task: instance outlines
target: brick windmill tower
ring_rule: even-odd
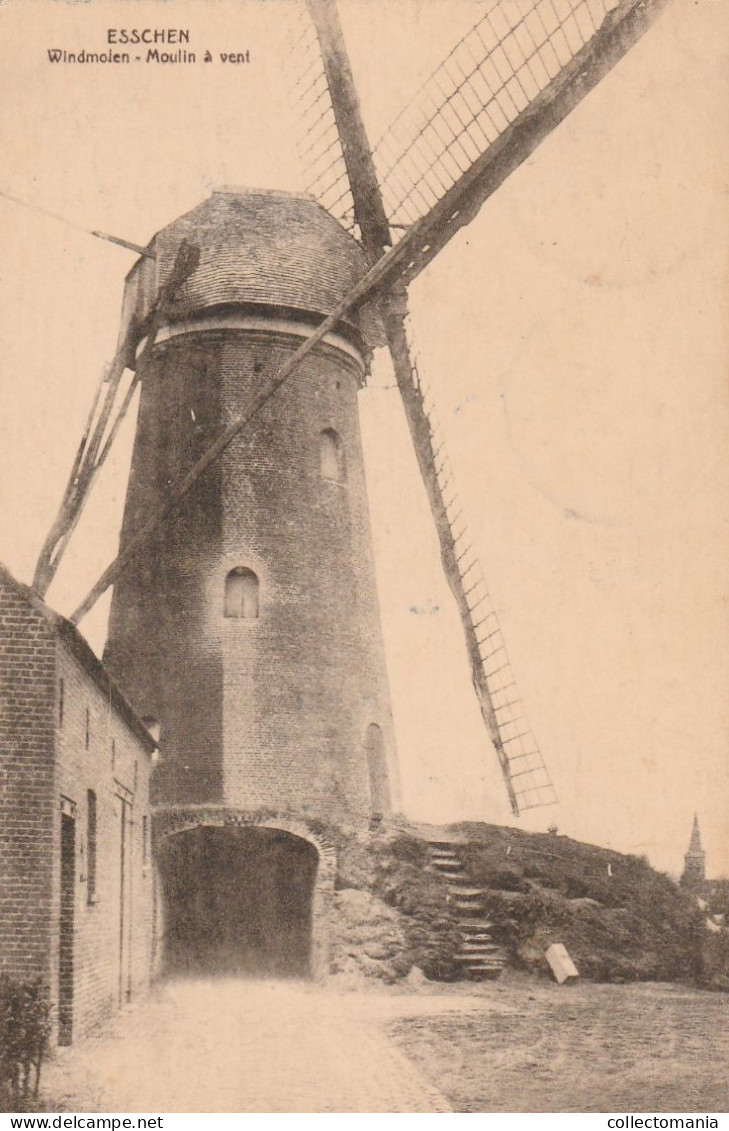
[[[188,958],[206,930],[234,954],[267,952],[268,965],[295,972],[317,964],[333,879],[331,833],[345,826],[364,829],[397,806],[397,777],[355,400],[374,347],[387,345],[439,541],[441,559],[463,629],[472,682],[513,812],[554,801],[554,790],[521,704],[493,606],[472,553],[407,335],[407,286],[642,34],[667,0],[531,0],[490,4],[376,146],[369,146],[334,0],[306,0],[294,54],[304,70],[298,93],[309,113],[310,196],[223,190],[158,233],[141,254],[126,284],[121,344],[90,417],[58,517],[41,553],[34,586],[44,594],[137,385],[142,384],[140,413],[119,556],[73,615],[77,622],[111,583],[114,590],[106,663],[150,727],[160,729],[156,827],[172,932]],[[134,374],[122,396],[125,370]]]
[[[257,416],[254,429],[232,441],[115,584],[105,662],[143,716],[159,725],[162,757],[155,795],[160,805],[220,804],[243,811],[272,810],[349,824],[389,813],[397,792],[392,723],[376,592],[357,403],[376,327],[365,317],[352,317],[324,339]],[[235,419],[367,268],[361,248],[315,201],[279,193],[221,191],[156,235],[150,246],[156,258],[143,258],[127,280],[124,316],[141,326],[149,315],[147,304],[168,278],[183,238],[200,249],[199,266],[179,291],[140,373],[143,390],[121,541],[122,548],[162,502],[166,491],[231,420]]]

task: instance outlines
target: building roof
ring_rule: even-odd
[[[109,701],[115,710],[150,754],[157,748],[157,744],[80,632],[71,622],[51,608],[28,586],[18,581],[0,561],[0,580],[13,589],[37,613],[44,619],[53,633],[68,649]]]
[[[255,189],[221,189],[158,232],[149,245],[157,259],[143,258],[128,275],[125,299],[125,315],[134,310],[140,322],[154,297],[169,276],[182,239],[197,245],[201,253],[198,268],[179,292],[175,305],[181,318],[198,311],[232,304],[284,309],[320,317],[328,315],[369,268],[361,245],[320,205],[309,196]],[[352,314],[343,326],[359,330],[370,346],[380,344],[381,332],[372,313]]]
[[[695,813],[689,847],[686,855],[690,857],[703,856],[705,855],[702,848],[698,818]]]

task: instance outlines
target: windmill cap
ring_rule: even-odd
[[[200,248],[200,262],[192,277],[179,289],[173,306],[179,318],[216,307],[236,305],[283,309],[314,317],[317,322],[330,313],[367,271],[367,260],[358,242],[312,197],[283,191],[223,187],[215,189],[209,198],[158,232],[150,245],[157,259],[138,262],[128,278],[124,310],[135,313],[140,322],[169,275],[183,239]],[[377,319],[366,311],[344,320],[342,328],[371,347],[381,344],[381,331]]]
[[[316,203],[316,199],[312,194],[254,186],[213,185],[211,189],[211,196],[222,195],[228,195],[239,196],[252,195],[309,200]]]

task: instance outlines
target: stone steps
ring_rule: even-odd
[[[476,956],[468,957],[459,954],[455,956],[455,961],[459,964],[459,968],[464,973],[469,975],[473,972],[482,969],[503,969],[503,963],[502,956],[498,954],[488,954],[481,956]]]
[[[475,912],[484,912],[482,897],[474,900],[456,896],[453,901],[459,912],[465,912],[471,914]]]
[[[464,977],[474,980],[492,979],[499,976],[505,964],[505,956],[501,949],[493,940],[489,929],[492,925],[486,916],[485,907],[486,890],[469,883],[470,878],[459,853],[459,846],[455,843],[432,841],[427,844],[430,868],[444,879],[448,887],[462,939],[456,959],[463,971]]]

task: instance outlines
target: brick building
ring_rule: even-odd
[[[151,869],[149,787],[154,741],[76,629],[0,567],[0,967],[19,980],[41,977],[49,986],[54,1009],[54,1039],[66,1044],[84,1034],[149,983],[153,959],[154,878]]]
[[[325,921],[333,890],[332,841],[339,827],[362,829],[398,807],[398,790],[393,731],[376,589],[357,404],[371,350],[378,342],[378,321],[363,309],[335,329],[310,353],[206,472],[127,566],[115,583],[105,663],[142,718],[159,725],[161,761],[154,782],[155,822],[166,907],[167,955],[185,967],[213,957],[215,967],[244,963],[273,972],[303,973],[326,968]],[[122,333],[137,325],[142,342],[150,312],[184,239],[200,249],[200,264],[168,308],[153,349],[144,353],[138,425],[120,549],[165,501],[168,485],[180,479],[217,436],[246,409],[307,336],[367,271],[361,247],[313,199],[276,192],[222,190],[158,233],[126,281]]]

